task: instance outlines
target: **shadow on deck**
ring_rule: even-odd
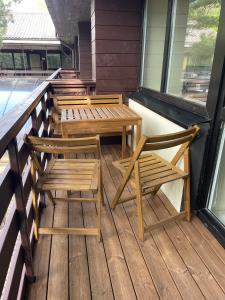
[[[121,179],[120,175],[110,162],[119,158],[120,147],[114,146],[102,146],[103,159],[102,163],[103,167],[104,198],[106,205],[102,210],[102,243],[98,243],[96,237],[70,236],[41,236],[35,246],[34,259],[35,273],[37,277],[36,282],[28,287],[27,294],[27,299],[115,299],[191,299],[225,299],[225,251],[197,217],[194,217],[190,223],[183,221],[172,223],[163,228],[157,229],[150,233],[146,234],[145,242],[140,242],[137,238],[136,214],[133,202],[119,205],[112,212],[109,207]],[[77,204],[58,203],[54,209],[49,203],[43,211],[41,222],[41,226],[94,226],[96,210],[94,204]],[[165,196],[160,192],[153,202],[150,197],[145,197],[143,203],[144,219],[147,224],[153,223],[157,220],[164,218],[173,212],[171,208],[165,205]],[[124,193],[130,194],[132,190],[128,187]]]

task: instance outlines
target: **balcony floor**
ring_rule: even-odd
[[[48,299],[120,299],[197,299],[225,299],[225,251],[197,217],[193,218],[191,222],[181,221],[167,225],[166,228],[160,228],[146,235],[145,242],[140,242],[136,235],[136,219],[134,203],[130,202],[123,205],[118,205],[114,211],[110,210],[109,205],[115,193],[121,178],[116,169],[112,166],[111,161],[119,158],[120,146],[102,146],[103,158],[103,173],[105,205],[102,211],[102,231],[103,243],[98,243],[96,237],[60,236],[41,236],[35,246],[34,259],[35,273],[37,277],[36,282],[27,288],[27,299],[37,300]],[[58,203],[54,210],[50,204],[43,211],[41,222],[41,226],[78,226],[95,224],[95,204],[72,204]],[[145,222],[149,224],[172,213],[172,209],[166,205],[164,195],[161,193],[152,201],[149,196],[145,198],[143,204]],[[127,188],[125,193],[130,194],[131,190]]]

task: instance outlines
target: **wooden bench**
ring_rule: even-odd
[[[54,80],[49,80],[49,81],[51,85],[51,91],[52,89],[51,97],[55,97],[57,95],[61,96],[68,95],[89,95],[95,93],[96,82],[92,80],[69,79],[68,79],[52,79]]]

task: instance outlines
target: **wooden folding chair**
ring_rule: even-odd
[[[144,240],[144,233],[147,231],[152,230],[169,222],[179,219],[185,218],[190,221],[190,187],[189,164],[189,146],[200,130],[198,126],[195,126],[191,128],[180,132],[171,134],[147,137],[143,135],[132,157],[125,159],[113,162],[114,166],[122,172],[123,178],[114,198],[112,202],[111,207],[114,209],[117,204],[132,200],[136,198],[137,213],[138,221],[138,235],[141,240]],[[163,184],[180,179],[184,179],[184,211],[160,221],[150,226],[144,227],[142,208],[142,196],[149,194],[155,195]],[[164,149],[176,146],[180,145],[179,149],[176,154],[170,162],[164,159],[156,153],[150,152],[146,154],[142,154],[142,152]],[[120,199],[122,193],[127,183],[130,183],[134,189],[136,195],[124,199]],[[176,166],[178,162],[184,156],[184,170],[182,170]]]
[[[100,241],[101,204],[103,203],[102,192],[100,157],[100,148],[99,137],[94,137],[70,139],[42,138],[26,135],[24,139],[30,150],[31,160],[31,174],[33,183],[32,187],[33,205],[35,217],[34,220],[34,235],[37,240],[39,234],[67,234],[90,235],[97,235]],[[41,191],[45,191],[54,206],[57,201],[80,202],[93,202],[97,203],[97,226],[90,228],[40,228],[39,225],[38,200],[38,196]],[[97,154],[98,159],[65,159],[51,158],[45,169],[42,168],[37,154],[42,152],[54,155],[61,154],[67,156],[70,154],[75,154],[91,152]],[[69,197],[61,198],[53,197],[52,191],[74,191],[78,192],[85,191],[89,191],[95,193],[95,197],[85,198],[79,198]],[[37,179],[36,173],[39,175]]]

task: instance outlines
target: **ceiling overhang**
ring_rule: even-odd
[[[78,35],[78,23],[85,21],[90,21],[90,10],[91,0],[63,0],[65,1],[59,0],[45,0],[50,14],[56,29],[57,37],[61,40],[71,45],[75,44],[74,43],[74,37]]]

